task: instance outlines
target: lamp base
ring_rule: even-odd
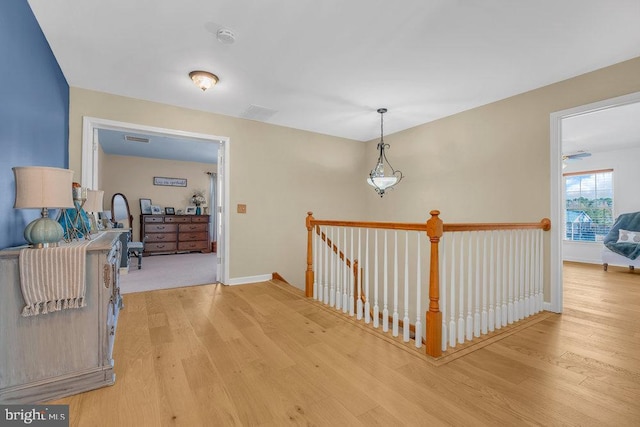
[[[58,222],[46,216],[37,219],[28,224],[24,231],[24,236],[28,243],[32,245],[35,248],[41,248],[57,246],[64,236],[64,231]]]

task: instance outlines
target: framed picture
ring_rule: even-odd
[[[175,215],[175,211],[173,207],[165,207],[165,215]]]
[[[141,198],[139,199],[140,203],[140,206],[141,214],[150,214],[152,213],[151,208],[151,199],[145,199]]]
[[[160,206],[156,205],[151,205],[151,213],[155,215],[163,213],[162,212],[162,210]]]
[[[154,185],[165,186],[169,186],[186,187],[187,185],[187,179],[181,178],[158,177],[154,177],[153,179],[153,183]]]
[[[176,212],[177,215],[183,215],[184,213],[185,212],[181,209],[178,209]]]
[[[192,206],[194,205],[190,206],[187,206],[185,209],[185,214],[188,215],[195,215],[196,211],[196,206]]]

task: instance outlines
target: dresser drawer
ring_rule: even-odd
[[[191,232],[202,231],[206,232],[208,228],[208,224],[204,223],[192,223],[188,224],[180,224],[179,227],[179,231],[180,233],[187,232]]]
[[[209,219],[209,216],[207,215],[203,215],[205,216],[194,216],[191,218],[191,222],[194,223],[208,223]]]
[[[145,226],[145,233],[175,233],[177,230],[177,225],[175,224],[149,224]]]
[[[168,223],[187,223],[191,222],[189,216],[165,216],[164,222]]]
[[[175,242],[176,240],[176,234],[174,233],[149,233],[147,234],[146,235],[146,242],[150,243],[157,242]]]
[[[208,245],[206,240],[202,241],[186,241],[182,242],[182,241],[178,243],[178,250],[181,251],[205,251],[208,249]]]
[[[208,236],[208,232],[194,232],[190,233],[180,233],[178,236],[178,240],[181,241],[193,241],[202,240],[206,241]]]
[[[162,223],[163,221],[163,217],[161,216],[156,216],[144,215],[144,222],[147,223]]]
[[[145,243],[145,252],[159,252],[176,251],[176,242],[156,242],[154,243]]]

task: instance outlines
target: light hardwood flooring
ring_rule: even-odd
[[[467,426],[525,425],[640,426],[640,273],[612,266],[607,273],[601,267],[569,263],[565,264],[564,315],[548,314],[529,325],[487,341],[478,350],[436,363],[363,327],[356,326],[305,297],[298,291],[275,282],[231,287],[212,285],[127,294],[118,326],[114,357],[117,376],[115,385],[53,402],[70,404],[71,426],[271,426],[294,425],[340,426],[454,425]]]

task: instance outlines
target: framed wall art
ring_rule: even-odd
[[[180,178],[160,177],[153,177],[153,185],[165,186],[187,187],[187,178]]]
[[[151,214],[151,199],[147,199],[141,198],[139,199],[140,203],[140,208],[141,214],[145,215],[146,214]]]

